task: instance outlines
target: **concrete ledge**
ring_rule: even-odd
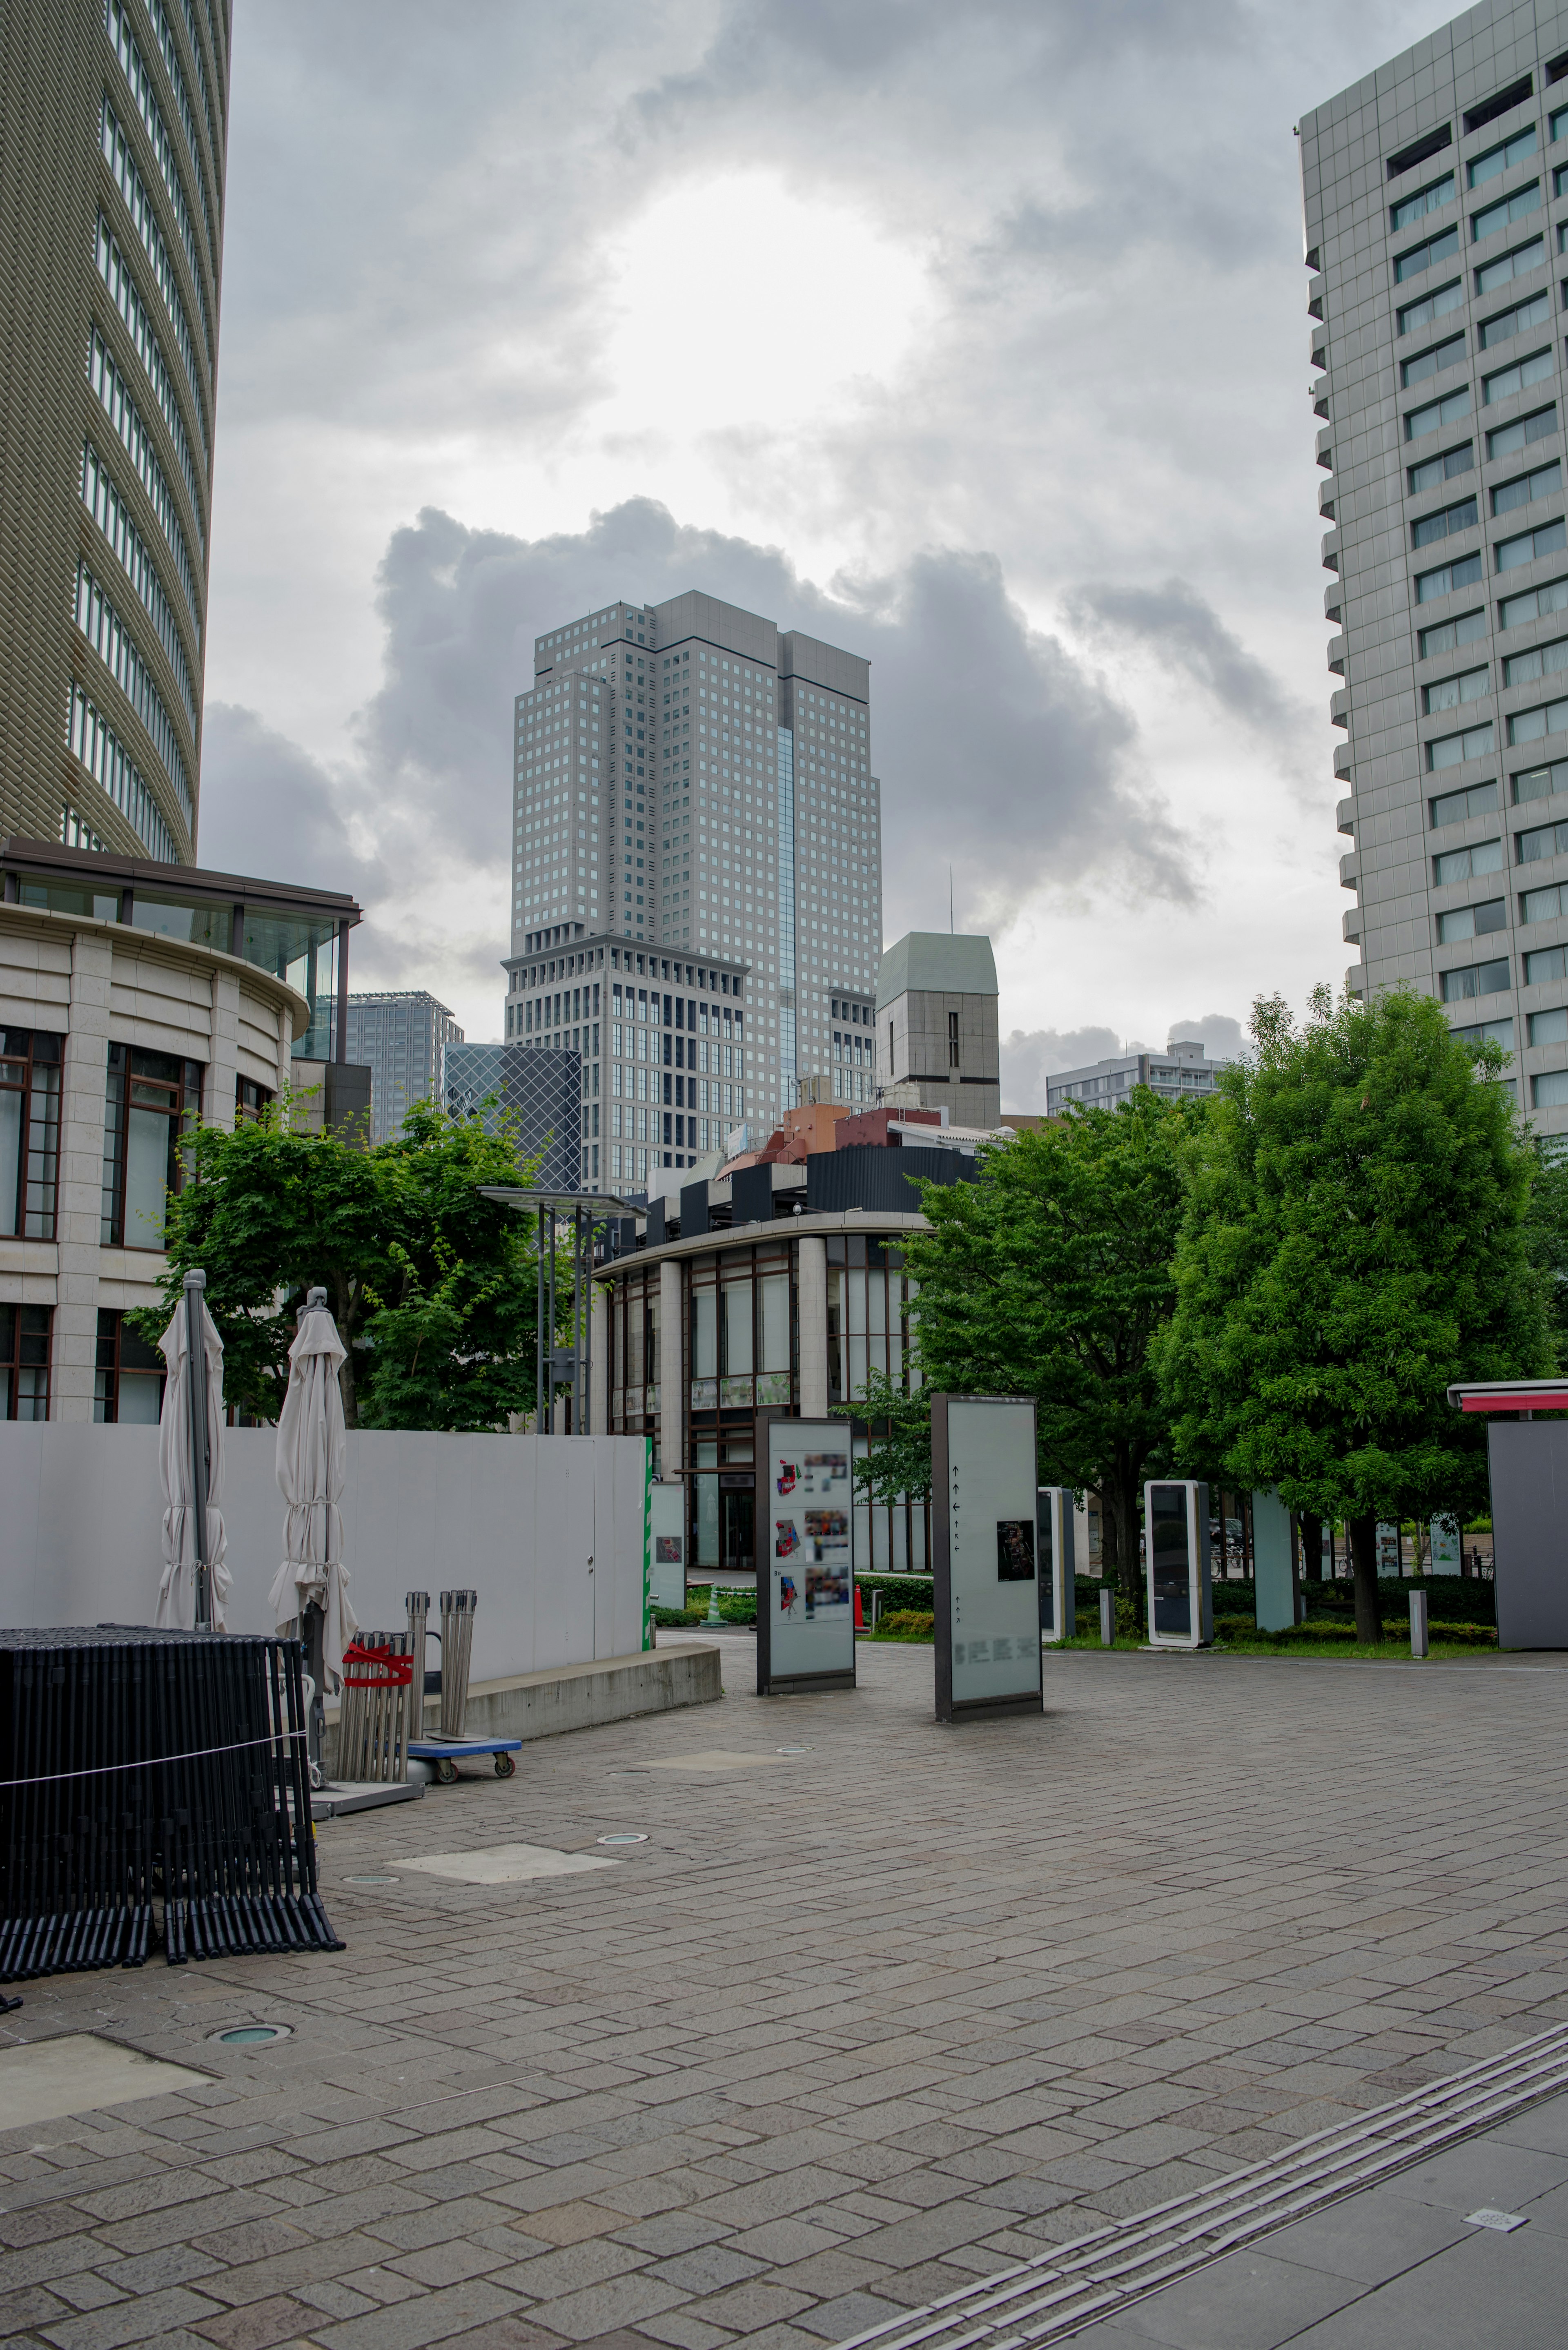
[[[722,1651],[712,1640],[671,1639],[669,1634],[656,1649],[495,1680],[471,1682],[464,1727],[469,1736],[534,1740],[650,1713],[713,1701],[722,1697]],[[337,1769],[337,1707],[327,1705],[323,1758],[327,1777],[335,1777]],[[432,1696],[423,1701],[426,1731],[440,1721],[440,1699]]]

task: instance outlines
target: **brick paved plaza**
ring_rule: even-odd
[[[1568,1668],[1553,1658],[1408,1667],[1084,1653],[1050,1659],[1046,1718],[942,1730],[932,1723],[930,1649],[862,1646],[857,1694],[757,1701],[749,1639],[728,1638],[724,1703],[534,1744],[510,1784],[484,1778],[321,1830],[324,1891],[345,1955],[67,1978],[27,1986],[4,2042],[90,2031],[213,2074],[211,2085],[0,2136],[0,2339],[91,2350],[152,2340],[191,2350],[306,2342],[348,2350],[595,2342],[808,2350],[1193,2184],[1568,2016]],[[394,1860],[522,1842],[619,1857],[619,1866],[488,1887],[395,1869]],[[253,2054],[213,2046],[207,2034],[253,2019],[292,2025],[292,2037]],[[596,1838],[627,1829],[649,1841],[605,1852]]]

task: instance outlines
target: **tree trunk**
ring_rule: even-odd
[[[1356,1639],[1358,1645],[1375,1645],[1382,1639],[1382,1626],[1377,1582],[1376,1523],[1375,1515],[1353,1517],[1347,1522],[1353,1568]]]
[[[1303,1515],[1298,1518],[1304,1557],[1304,1575],[1307,1580],[1320,1583],[1324,1580],[1323,1559],[1323,1522],[1321,1518]]]
[[[346,1350],[345,1360],[340,1369],[339,1383],[347,1429],[358,1429],[358,1408],[353,1350],[349,1322],[350,1305],[348,1276],[340,1273],[336,1278],[335,1316],[340,1338]]]
[[[1117,1479],[1115,1498],[1118,1524],[1118,1555],[1120,1591],[1136,1610],[1140,1625],[1143,1620],[1143,1580],[1139,1559],[1139,1489],[1135,1478]]]

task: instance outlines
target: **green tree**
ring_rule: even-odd
[[[425,1104],[410,1111],[399,1138],[369,1149],[334,1133],[294,1130],[287,1096],[254,1120],[194,1129],[188,1145],[188,1179],[169,1203],[166,1243],[169,1263],[162,1307],[138,1319],[144,1335],[155,1338],[179,1298],[184,1271],[199,1265],[207,1273],[207,1302],[225,1343],[225,1395],[263,1419],[275,1419],[286,1384],[296,1309],[311,1285],[323,1286],[348,1354],[341,1374],[346,1419],[352,1426],[484,1430],[535,1405],[536,1284],[532,1222],[483,1195],[483,1187],[526,1182],[537,1161],[520,1162],[513,1132],[486,1133],[480,1117],[459,1121]]]
[[[1031,1395],[1036,1401],[1039,1465],[1044,1482],[1099,1490],[1106,1537],[1106,1564],[1136,1606],[1142,1591],[1138,1562],[1141,1483],[1169,1462],[1168,1419],[1150,1354],[1151,1343],[1175,1304],[1172,1260],[1182,1211],[1179,1144],[1204,1115],[1206,1104],[1169,1102],[1140,1087],[1116,1110],[1074,1106],[1064,1119],[982,1153],[978,1183],[922,1186],[922,1206],[933,1231],[906,1243],[907,1266],[919,1282],[918,1350],[926,1386],[961,1393]]]
[[[1530,1199],[1524,1224],[1530,1258],[1542,1277],[1545,1306],[1551,1324],[1559,1365],[1568,1357],[1568,1159],[1546,1149],[1543,1138],[1532,1131],[1528,1138],[1532,1160]]]
[[[881,1503],[927,1499],[931,1486],[931,1433],[929,1399],[919,1386],[906,1392],[901,1380],[869,1366],[859,1399],[833,1408],[835,1415],[869,1424],[867,1454],[854,1461],[855,1482],[867,1499]]]
[[[1179,1455],[1220,1461],[1239,1487],[1277,1487],[1290,1508],[1350,1523],[1358,1638],[1379,1638],[1375,1524],[1449,1509],[1467,1517],[1486,1509],[1485,1430],[1448,1406],[1449,1383],[1529,1375],[1551,1367],[1554,1348],[1525,1229],[1532,1153],[1518,1138],[1495,1045],[1471,1050],[1452,1037],[1437,1002],[1402,990],[1335,1003],[1321,987],[1298,1031],[1281,999],[1258,1000],[1252,1018],[1253,1058],[1224,1074],[1209,1117],[1188,1148],[1188,1202],[1176,1261],[1177,1312],[1158,1352]]]

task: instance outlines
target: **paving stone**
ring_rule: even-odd
[[[866,1648],[856,1696],[791,1700],[791,1732],[812,1750],[782,1773],[722,1780],[620,1773],[691,1748],[679,1720],[626,1722],[540,1744],[526,1778],[442,1813],[454,1846],[524,1838],[578,1851],[634,1808],[652,1838],[632,1866],[567,1886],[352,1887],[405,1847],[407,1816],[370,1813],[324,1827],[318,1842],[327,1901],[350,1948],[329,1962],[301,1956],[55,1981],[28,1999],[27,2031],[105,2030],[153,2055],[189,2054],[192,2026],[266,2007],[296,2027],[265,2064],[234,2058],[210,2087],[0,2141],[0,2291],[44,2290],[80,2325],[151,2303],[169,2340],[305,2312],[285,2342],[358,2324],[378,2350],[407,2339],[582,2343],[621,2333],[612,2350],[821,2349],[861,2300],[904,2308],[1243,2162],[1568,2015],[1568,1914],[1552,1865],[1568,1798],[1567,1677],[1555,1668],[1364,1673],[1281,1659],[1147,1659],[1123,1651],[1053,1659],[1051,1712],[957,1737],[930,1721],[930,1652]],[[780,1732],[732,1663],[724,1741],[771,1753]],[[1413,1834],[1407,1806],[1366,1802],[1366,1788],[1398,1785],[1413,1750],[1445,1754]],[[1169,1766],[1158,1820],[1127,1781],[1127,1757],[1157,1746]],[[1405,2199],[1425,2225],[1454,2223],[1459,2186],[1426,2179]],[[1521,2157],[1568,2157],[1568,2128],[1512,2141]],[[1557,2185],[1544,2184],[1527,2235],[1557,2228]],[[184,2289],[212,2305],[193,2322],[156,2299]],[[888,1806],[890,1783],[929,1791],[917,1816]]]
[[[277,2295],[201,2322],[192,2331],[222,2350],[273,2350],[309,2331],[318,2313],[291,2295]]]

